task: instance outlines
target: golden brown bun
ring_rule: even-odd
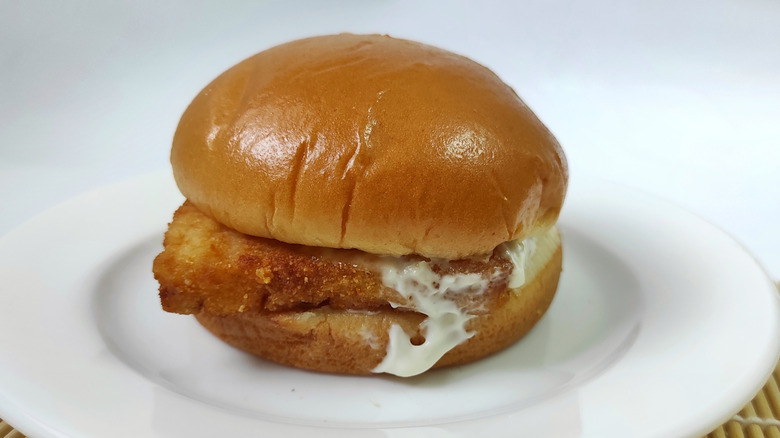
[[[491,252],[500,243],[529,235],[555,223],[566,191],[567,170],[564,155],[555,139],[510,87],[488,69],[464,57],[423,44],[383,36],[342,34],[294,41],[257,54],[226,71],[205,88],[187,108],[176,131],[171,157],[175,178],[182,193],[202,211],[241,233],[312,246],[358,249],[373,253],[399,255],[411,253],[453,259]]]
[[[324,307],[302,312],[256,313],[238,313],[226,316],[217,316],[204,311],[195,317],[206,328],[226,343],[255,355],[275,362],[300,368],[327,372],[353,374],[368,374],[384,359],[391,325],[398,324],[414,339],[423,340],[419,327],[424,316],[418,313],[396,310],[361,313]],[[477,332],[474,336],[451,350],[440,359],[433,368],[468,363],[506,348],[527,333],[545,313],[555,294],[561,269],[561,252],[560,241],[556,241],[546,254],[539,252],[539,256],[546,256],[547,260],[522,288],[506,291],[509,296],[501,305],[486,307],[493,308],[489,313],[475,317],[468,322],[466,329]]]

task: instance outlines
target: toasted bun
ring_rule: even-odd
[[[491,252],[500,243],[529,235],[556,222],[566,189],[567,169],[564,156],[556,140],[511,88],[486,68],[466,58],[430,46],[385,36],[341,34],[295,41],[258,53],[226,71],[200,92],[183,115],[175,135],[171,157],[175,178],[182,193],[204,213],[242,233],[305,245],[357,249],[373,253],[397,255],[412,254],[453,259]]]
[[[353,374],[369,374],[384,359],[387,349],[390,327],[394,324],[400,325],[412,339],[424,340],[423,329],[419,326],[425,316],[418,313],[391,309],[376,312],[360,313],[323,307],[301,312],[253,313],[236,313],[224,316],[203,312],[195,316],[203,326],[225,342],[247,352],[275,362],[300,368],[327,372]],[[527,333],[545,313],[555,294],[561,269],[561,242],[555,233],[554,238],[547,241],[544,248],[538,248],[529,265],[527,282],[520,288],[507,290],[504,296],[495,297],[493,302],[484,304],[491,311],[471,319],[465,327],[476,334],[446,353],[433,368],[468,363],[506,348]]]

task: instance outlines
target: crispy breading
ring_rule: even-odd
[[[186,201],[175,213],[164,238],[164,250],[154,261],[153,272],[160,285],[160,298],[165,311],[184,314],[194,314],[205,311],[216,316],[247,312],[273,312],[310,309],[327,305],[335,309],[367,310],[388,309],[392,305],[404,307],[407,299],[394,290],[383,285],[380,274],[371,270],[371,261],[381,257],[354,250],[323,249],[290,244],[274,240],[244,235],[218,223]],[[512,266],[509,261],[495,253],[487,260],[462,260],[436,265],[434,269],[437,273],[475,272],[487,275],[492,279],[488,290],[478,296],[459,298],[470,302],[470,307],[487,311],[482,302],[489,302],[489,307],[500,304],[501,300],[496,300],[496,294],[507,293],[507,278]],[[358,261],[369,261],[365,265]]]

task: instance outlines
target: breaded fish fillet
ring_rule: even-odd
[[[394,290],[383,285],[379,266],[389,261],[387,257],[368,254],[357,250],[314,248],[241,234],[220,224],[204,214],[189,202],[185,202],[175,213],[164,238],[164,251],[155,259],[153,269],[155,278],[160,284],[160,296],[163,308],[169,312],[188,314],[208,313],[216,316],[247,312],[277,312],[329,306],[335,309],[366,311],[403,307],[408,304],[408,299]],[[477,273],[490,280],[488,289],[478,296],[460,293],[456,298],[461,305],[467,305],[476,313],[490,311],[481,304],[488,301],[491,307],[501,304],[503,300],[494,298],[496,294],[508,294],[507,279],[513,266],[498,250],[483,260],[461,260],[434,264],[433,270],[439,274],[456,273]],[[406,256],[404,260],[413,262],[427,260],[420,257]]]

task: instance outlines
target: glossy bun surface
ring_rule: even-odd
[[[241,233],[312,246],[358,249],[376,254],[411,254],[452,259],[491,252],[500,243],[529,235],[551,226],[556,220],[564,198],[568,178],[565,158],[557,141],[519,97],[490,70],[466,58],[438,48],[385,36],[340,34],[293,41],[256,54],[224,72],[197,95],[184,114],[175,134],[171,157],[175,178],[182,193],[203,212]]]

